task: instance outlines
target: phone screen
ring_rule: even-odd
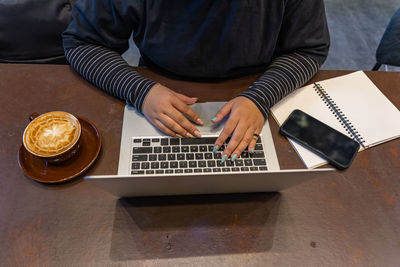
[[[293,139],[293,140],[310,149],[326,159],[334,166],[341,169],[348,168],[353,160],[359,149],[359,145],[356,141],[307,114],[299,110],[294,110],[283,124],[280,129],[281,134]]]

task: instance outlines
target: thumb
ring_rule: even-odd
[[[197,102],[198,98],[196,97],[189,97],[185,95],[175,92],[173,92],[178,98],[186,104],[190,105],[191,104],[195,104],[193,103]]]
[[[211,120],[214,123],[220,122],[221,120],[231,112],[232,106],[232,102],[230,101],[224,105]]]

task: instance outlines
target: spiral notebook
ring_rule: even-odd
[[[393,139],[400,137],[400,112],[382,93],[366,75],[361,70],[350,74],[318,82],[298,89],[277,103],[272,109],[272,115],[280,126],[294,109],[299,109],[307,113],[352,138],[360,143],[360,151]],[[324,159],[291,140],[289,140],[304,163],[309,168],[314,168],[327,163]]]

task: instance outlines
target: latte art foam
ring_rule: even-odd
[[[64,112],[50,112],[38,117],[30,123],[24,134],[25,144],[28,150],[40,156],[49,157],[62,153],[74,145],[79,137],[80,133],[80,126],[76,119],[69,114]]]

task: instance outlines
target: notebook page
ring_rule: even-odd
[[[394,138],[400,136],[400,112],[382,93],[362,71],[358,71],[353,73],[332,79],[319,82],[343,113],[356,129],[364,140],[364,146],[369,147],[386,141]]]
[[[298,109],[304,111],[312,116],[344,134],[348,135],[346,131],[340,123],[331,112],[324,102],[321,99],[314,89],[314,85],[310,85],[303,87],[296,90],[273,106],[271,110],[272,111],[272,115],[280,127],[294,109]],[[307,168],[314,168],[325,164],[328,162],[309,150],[289,139],[290,142]]]

